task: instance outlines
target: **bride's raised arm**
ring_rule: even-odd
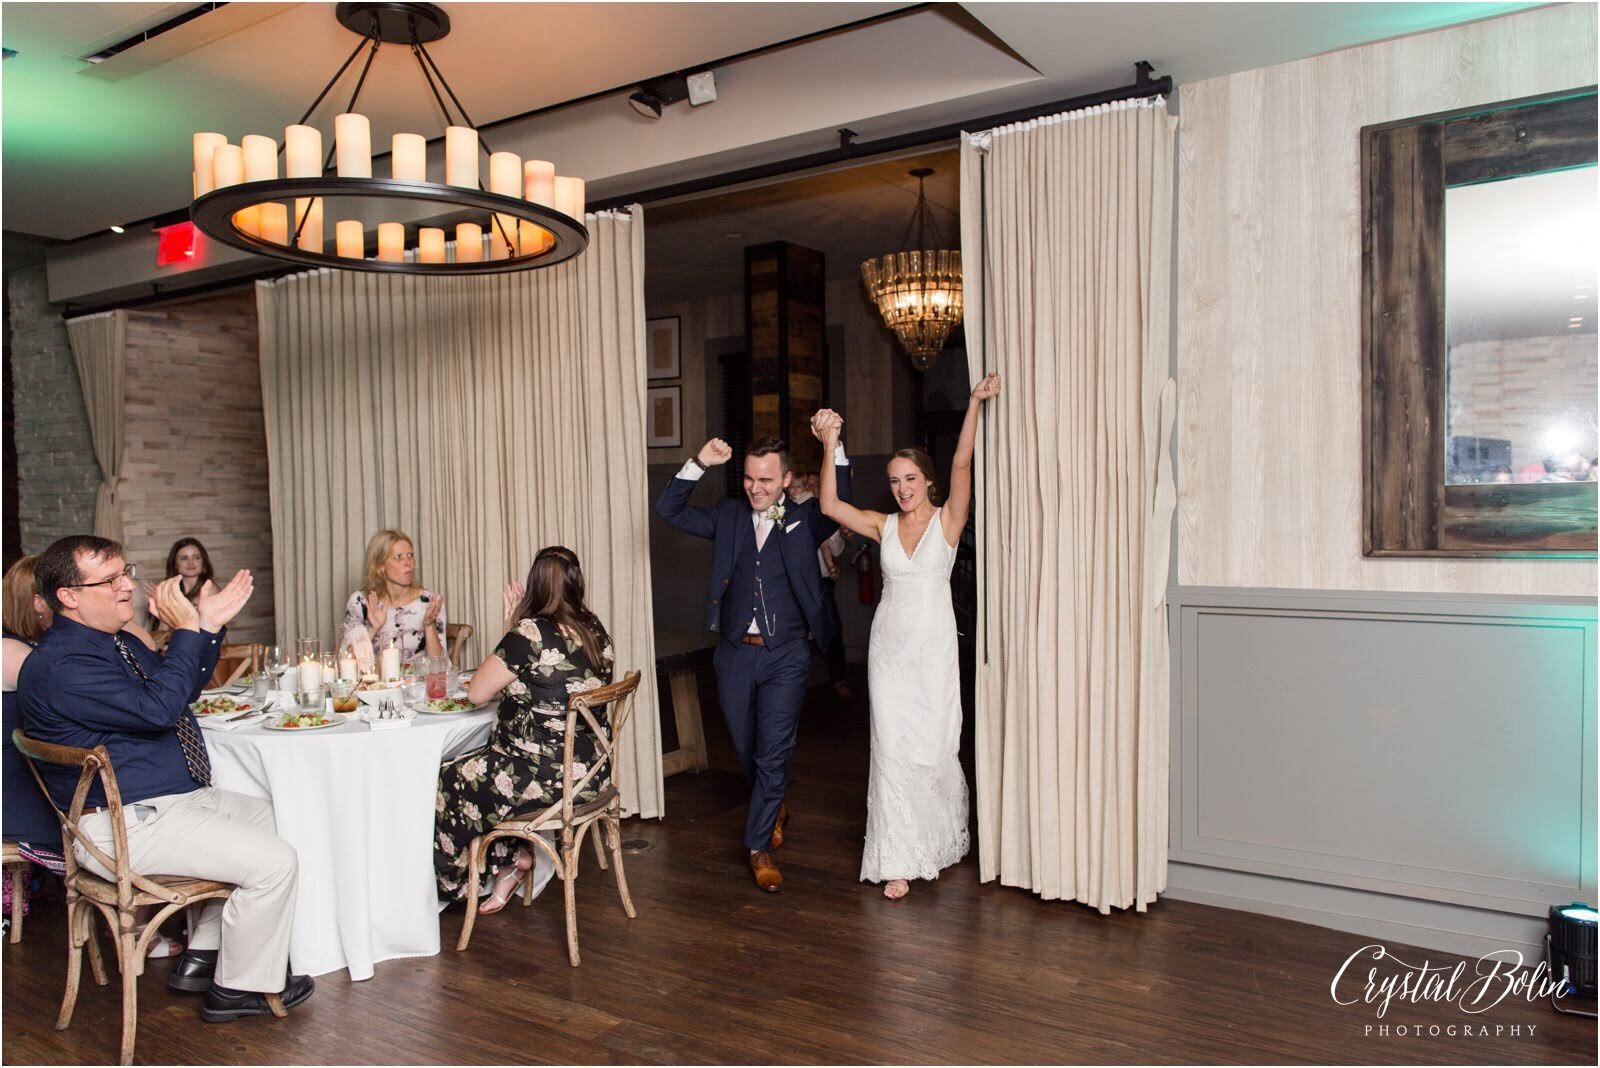
[[[830,409],[823,409],[814,415],[812,421],[813,434],[822,442],[825,462],[821,464],[819,502],[823,514],[853,532],[880,542],[886,516],[882,513],[858,508],[838,498],[835,466],[828,458],[833,456],[842,428],[842,417]]]
[[[1000,392],[1000,375],[990,373],[973,389],[952,462],[949,493],[943,506],[942,523],[947,543],[954,546],[958,543],[969,513],[972,493],[972,464],[979,411],[983,403]]]

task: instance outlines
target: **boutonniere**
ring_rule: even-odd
[[[777,524],[781,525],[785,515],[785,506],[781,501],[770,506],[764,514],[765,518]]]

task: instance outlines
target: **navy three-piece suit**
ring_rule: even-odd
[[[817,555],[819,545],[834,533],[838,525],[822,514],[818,499],[798,503],[785,496],[779,499],[785,513],[758,548],[755,516],[746,500],[726,498],[709,507],[687,505],[697,480],[674,477],[656,507],[661,518],[682,532],[714,541],[712,570],[706,605],[707,628],[721,634],[714,656],[721,706],[752,793],[745,835],[747,849],[767,850],[780,805],[786,792],[789,765],[809,675],[809,634],[825,649],[834,625],[826,606]],[[851,497],[850,466],[844,463],[836,465],[838,497],[847,502]],[[747,640],[753,620],[758,641]]]

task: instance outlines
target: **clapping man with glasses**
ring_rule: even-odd
[[[204,993],[200,1016],[211,1023],[270,1013],[266,995],[279,992],[286,1007],[301,1003],[313,992],[311,978],[286,974],[298,862],[293,847],[277,836],[270,802],[212,787],[205,742],[189,707],[217,664],[224,626],[241,610],[253,592],[253,577],[242,569],[221,590],[209,583],[191,604],[173,578],[157,586],[154,610],[173,631],[164,658],[120,633],[132,618],[136,576],[117,542],[90,536],[60,538],[40,555],[35,570],[37,590],[55,612],[53,624],[21,668],[18,685],[24,731],[36,740],[81,748],[107,747],[120,788],[131,869],[144,875],[175,874],[237,884],[229,900],[207,902],[168,983],[173,990]],[[109,855],[113,848],[105,797],[98,782],[91,785],[79,830]],[[39,768],[57,807],[68,810],[78,775],[71,767],[43,765]],[[105,879],[115,876],[79,848],[77,860]]]

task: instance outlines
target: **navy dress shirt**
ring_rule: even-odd
[[[222,634],[178,629],[171,635],[164,659],[135,637],[124,634],[123,641],[150,678],[143,681],[117,650],[114,636],[58,615],[20,670],[17,686],[23,731],[38,741],[82,748],[104,745],[111,757],[123,802],[130,804],[147,798],[193,791],[200,787],[189,771],[173,726],[181,716],[192,716],[188,707],[210,678],[219,656]],[[40,764],[40,770],[55,803],[67,810],[80,773],[75,768]],[[89,788],[87,805],[106,804],[98,779]]]

